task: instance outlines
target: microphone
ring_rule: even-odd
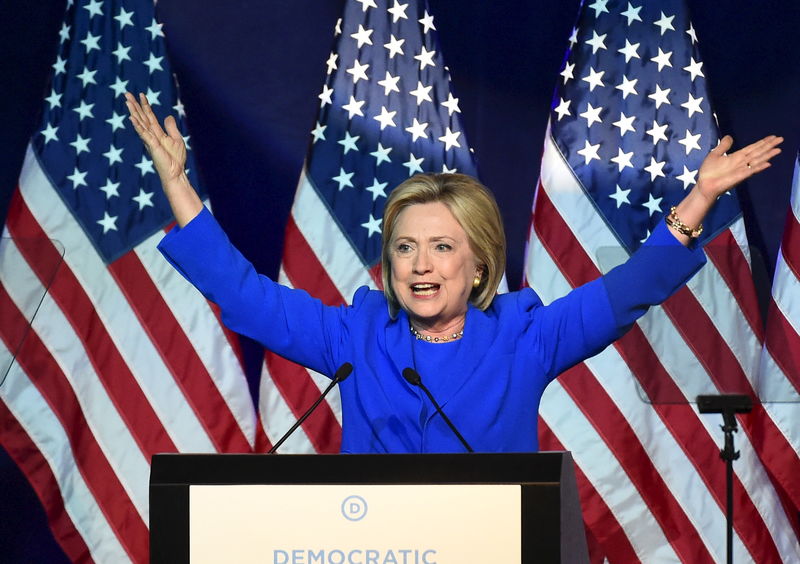
[[[402,372],[403,377],[412,385],[422,389],[436,409],[436,412],[440,414],[446,423],[457,437],[468,452],[472,453],[474,451],[451,421],[442,410],[440,406],[436,401],[429,389],[422,383],[421,377],[417,371],[407,366]]]
[[[267,453],[272,455],[285,441],[311,414],[333,388],[337,384],[345,380],[351,374],[353,367],[351,363],[345,361],[336,371],[332,380],[320,396],[315,402],[302,416],[281,438]]]

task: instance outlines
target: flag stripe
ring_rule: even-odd
[[[778,393],[778,387],[774,381],[770,382],[770,387],[758,389],[761,396],[765,401],[789,401],[800,392],[800,336],[776,303],[772,298],[768,311],[769,321],[767,325],[767,334],[765,342],[766,348],[775,363],[786,378],[781,380],[789,383],[794,389],[794,395],[790,390],[785,388]]]

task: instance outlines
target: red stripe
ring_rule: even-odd
[[[58,484],[49,465],[27,433],[8,409],[4,402],[0,401],[0,442],[27,478],[42,504],[55,539],[72,562],[92,562],[88,548],[65,509]]]
[[[58,305],[83,345],[88,359],[108,393],[109,397],[145,456],[155,452],[176,452],[176,448],[111,338],[81,285],[66,263],[62,264],[49,289],[49,294]],[[50,240],[33,217],[17,190],[12,199],[6,225],[26,260],[43,283],[49,280],[49,274],[43,265],[49,265],[60,260],[58,250],[46,241]],[[33,240],[39,243],[28,244]]]
[[[251,446],[204,364],[197,354],[185,332],[173,315],[158,289],[134,252],[128,252],[110,265],[109,270],[127,299],[149,337],[203,427],[219,452],[252,452]]]
[[[337,306],[345,303],[345,299],[331,280],[327,272],[298,228],[292,216],[290,216],[286,227],[284,248],[282,261],[283,268],[293,287],[301,288],[328,305]]]
[[[31,331],[20,348],[16,360],[22,370],[26,373],[45,399],[64,429],[80,473],[117,538],[132,560],[143,562],[147,561],[149,535],[148,530],[93,435],[82,411],[80,403],[65,375],[35,332]],[[0,308],[12,310],[16,316],[16,323],[26,323],[25,319],[7,293],[5,287],[0,286]]]
[[[543,245],[570,283],[575,286],[599,276],[600,274],[557,211],[540,185],[536,201],[534,229]],[[724,507],[724,480],[716,453],[718,447],[692,411],[683,406],[653,404],[654,408],[688,456],[720,506]],[[687,401],[667,373],[638,325],[634,326],[626,335],[614,344],[649,397],[672,398]],[[777,548],[771,538],[764,543],[761,533],[767,530],[760,515],[750,499],[744,492],[740,480],[735,476],[735,487],[738,492],[736,528],[741,539],[754,555],[774,556],[778,555]],[[639,470],[635,467],[626,467],[626,472],[631,475]]]
[[[786,318],[774,300],[770,301],[765,343],[767,349],[775,362],[780,368],[787,380],[792,383],[795,389],[800,393],[800,336]],[[764,401],[785,401],[790,398],[763,397]]]
[[[606,558],[609,562],[632,563],[640,561],[625,531],[600,495],[577,464],[575,468],[576,478],[587,534],[591,562],[603,563]],[[540,415],[538,426],[539,439],[542,450],[551,450],[562,451],[567,450]]]

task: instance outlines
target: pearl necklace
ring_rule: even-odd
[[[434,337],[427,335],[422,334],[418,331],[410,323],[409,327],[412,334],[419,340],[423,340],[427,342],[433,342],[437,343],[442,342],[447,342],[458,339],[462,337],[464,333],[463,327],[459,332],[456,332],[449,336]]]

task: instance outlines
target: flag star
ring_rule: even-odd
[[[356,39],[357,43],[357,48],[361,48],[365,44],[369,45],[373,45],[372,41],[370,37],[375,30],[369,29],[365,29],[363,25],[359,24],[359,28],[357,32],[350,35],[352,38]]]
[[[376,116],[373,118],[380,123],[380,127],[381,131],[387,126],[396,126],[396,123],[394,121],[394,117],[398,111],[388,111],[386,107],[382,105],[380,115]]]
[[[100,50],[99,42],[101,35],[94,36],[91,32],[87,32],[86,37],[79,42],[85,45],[87,54],[90,53],[93,49]]]
[[[429,124],[426,122],[420,123],[415,116],[413,119],[413,125],[404,129],[412,134],[412,142],[417,140],[419,137],[428,138],[428,136],[425,130]]]
[[[633,127],[633,123],[636,117],[635,115],[627,116],[621,111],[619,121],[613,122],[613,126],[620,128],[620,135],[624,136],[627,131],[635,132],[635,128]]]
[[[77,134],[75,141],[68,144],[72,146],[76,149],[76,156],[84,152],[89,152],[88,144],[90,140],[89,138],[84,138],[79,134]]]
[[[577,151],[577,154],[583,156],[587,165],[594,159],[601,160],[597,153],[599,149],[600,144],[591,145],[588,140],[585,140],[585,144],[584,148]]]
[[[151,52],[148,60],[144,62],[144,65],[148,67],[149,71],[152,74],[156,70],[163,70],[161,63],[164,57],[157,57]]]
[[[420,62],[420,70],[424,69],[428,65],[435,67],[435,62],[433,61],[436,51],[434,50],[428,51],[425,46],[422,46],[419,54],[413,57]]]
[[[136,197],[130,198],[137,203],[139,207],[139,211],[143,210],[146,207],[154,207],[154,204],[152,202],[153,192],[146,192],[141,187],[139,192]]]
[[[89,18],[94,17],[92,16],[98,15],[102,16],[103,14],[101,8],[102,4],[102,0],[90,0],[87,4],[82,7],[89,12]]]
[[[187,150],[191,150],[191,147],[189,142],[190,138],[190,135],[183,135],[181,136],[183,140]]]
[[[112,144],[111,144],[108,151],[102,154],[109,160],[109,166],[114,164],[116,162],[123,162],[121,154],[124,148],[117,148]]]
[[[80,185],[87,186],[85,178],[88,172],[83,172],[79,171],[77,165],[74,170],[73,174],[66,176],[73,184],[73,189],[77,189]]]
[[[602,82],[602,78],[605,72],[605,71],[596,72],[593,67],[590,67],[590,74],[583,78],[582,80],[588,83],[590,92],[597,86],[604,86],[604,83]]]
[[[670,60],[672,53],[672,51],[664,53],[660,47],[658,49],[658,56],[651,58],[651,62],[656,62],[658,65],[658,71],[660,72],[664,66],[672,67]]]
[[[690,117],[692,117],[694,113],[704,113],[700,105],[704,99],[703,97],[695,98],[689,92],[687,101],[680,106],[686,108]]]
[[[57,94],[54,89],[52,89],[50,95],[44,99],[50,104],[51,108],[60,107],[61,105],[60,101],[62,94]]]
[[[457,173],[458,171],[456,167],[450,169],[445,165],[447,164],[443,164],[442,167],[442,173],[451,174]]]
[[[350,100],[348,104],[342,106],[342,108],[348,111],[348,116],[350,120],[356,115],[362,116],[364,115],[361,109],[365,102],[366,101],[359,101],[355,100],[355,97],[351,95]]]
[[[616,185],[616,190],[614,194],[609,195],[610,198],[616,201],[616,207],[620,208],[623,203],[630,204],[628,196],[632,189],[623,190],[619,185]]]
[[[125,117],[126,117],[124,113],[119,115],[114,111],[112,111],[112,117],[106,120],[105,121],[111,125],[112,129],[112,133],[116,131],[117,129],[124,128],[125,124],[124,123]]]
[[[165,37],[162,28],[163,24],[157,22],[155,18],[153,18],[151,25],[145,28],[151,35],[151,39],[155,39],[157,37]]]
[[[113,18],[118,21],[120,26],[120,30],[124,29],[126,25],[134,26],[132,18],[134,11],[126,12],[124,8],[120,7],[120,13]]]
[[[639,59],[638,50],[640,43],[631,44],[626,37],[625,42],[625,47],[617,51],[625,56],[625,62],[628,63],[631,58],[635,58]]]
[[[338,145],[339,144],[343,146],[343,154],[346,155],[350,150],[359,151],[356,143],[361,136],[353,136],[347,131],[345,131],[345,138],[338,141]]]
[[[600,118],[600,112],[604,109],[601,107],[594,108],[591,103],[587,103],[587,107],[586,111],[578,115],[587,120],[587,127],[591,127],[594,122],[602,123],[602,120]]]
[[[378,81],[379,85],[383,86],[384,90],[384,94],[387,96],[393,91],[398,92],[400,91],[397,85],[400,78],[400,75],[393,77],[387,69],[385,79]]]
[[[41,132],[45,139],[45,145],[50,141],[58,141],[57,135],[57,131],[59,126],[54,127],[53,125],[48,123],[45,129],[44,128]]]
[[[92,111],[95,104],[88,104],[82,99],[78,107],[72,109],[80,116],[79,121],[84,119],[88,117],[90,118],[94,117]]]
[[[456,131],[454,132],[448,127],[446,127],[446,131],[444,135],[438,138],[438,140],[444,142],[446,151],[450,149],[454,146],[460,148],[461,146],[458,140],[459,135],[460,137],[460,132]]]
[[[448,109],[448,115],[452,115],[455,112],[460,114],[460,109],[458,103],[460,99],[453,97],[452,93],[448,91],[448,100],[443,102],[440,104]]]
[[[656,177],[665,177],[663,169],[666,163],[666,161],[657,162],[655,158],[651,156],[651,163],[643,169],[649,173],[651,177],[651,181],[654,181]]]
[[[317,142],[319,140],[326,140],[324,132],[328,125],[320,125],[318,120],[315,127],[311,132],[314,138],[312,144]]]
[[[608,34],[598,35],[596,31],[593,31],[593,35],[592,39],[586,41],[585,43],[592,46],[592,53],[594,54],[601,49],[606,50],[607,48],[604,41]]]
[[[695,61],[693,57],[691,57],[691,63],[682,69],[690,73],[691,78],[692,82],[698,76],[704,77],[704,74],[702,70],[702,61]]]
[[[564,80],[564,85],[570,79],[574,79],[574,73],[575,63],[565,63],[565,67],[560,74]]]
[[[386,198],[385,188],[388,184],[388,182],[379,182],[377,178],[374,178],[374,181],[372,185],[366,188],[366,191],[371,192],[373,199],[373,203],[378,197],[382,197]]]
[[[369,214],[369,220],[365,223],[363,223],[360,225],[368,230],[368,238],[374,234],[380,234],[381,230],[381,226],[382,218],[375,219],[372,214]]]
[[[85,66],[81,74],[76,75],[77,78],[80,79],[84,88],[89,84],[97,84],[94,76],[97,71],[95,70],[91,71]]]
[[[554,110],[558,115],[557,122],[566,115],[571,115],[569,109],[570,102],[560,97],[560,102]]]
[[[642,205],[649,210],[651,217],[655,212],[661,213],[662,211],[660,205],[663,197],[655,198],[653,194],[649,192],[648,197],[648,201]]]
[[[421,165],[425,157],[416,158],[411,152],[410,157],[408,161],[402,164],[407,167],[409,171],[409,177],[413,175],[416,172],[422,173],[423,171]]]
[[[317,96],[321,100],[320,107],[324,107],[325,104],[332,104],[332,99],[331,97],[333,93],[333,89],[326,84],[323,87],[323,91]]]
[[[59,55],[56,62],[51,66],[54,70],[56,75],[66,72],[66,59],[64,59]]]
[[[69,32],[72,26],[68,26],[66,23],[62,23],[62,26],[59,32],[60,42],[62,43],[68,40],[69,38]]]
[[[395,0],[393,7],[387,10],[393,17],[393,23],[395,23],[400,19],[408,19],[405,13],[406,8],[408,7],[408,3],[404,4],[400,4],[397,0]]]
[[[114,91],[115,97],[122,95],[127,91],[127,85],[129,81],[127,80],[123,81],[119,76],[117,76],[113,85],[109,87]]]
[[[178,99],[176,103],[173,107],[174,110],[178,113],[179,117],[184,117],[186,116],[185,109],[184,105],[180,99]]]
[[[353,187],[353,184],[351,180],[355,172],[346,173],[344,169],[340,167],[340,172],[338,176],[332,177],[332,180],[339,184],[339,191],[342,191],[346,187]]]
[[[326,62],[327,68],[327,75],[329,75],[338,68],[337,63],[338,54],[331,52]]]
[[[110,216],[105,210],[103,219],[97,221],[103,228],[103,234],[105,234],[110,230],[117,231],[116,222],[119,216]]]
[[[632,94],[636,95],[638,93],[635,87],[638,79],[629,80],[624,74],[622,78],[623,82],[615,87],[617,89],[621,91],[622,93],[623,100],[627,98],[628,95]]]
[[[627,153],[623,152],[621,148],[618,148],[618,155],[610,159],[610,161],[616,163],[619,168],[619,172],[622,172],[624,168],[630,167],[633,168],[631,160],[633,156],[633,151]]]
[[[342,33],[341,27],[342,21],[342,17],[338,18],[335,24],[334,31],[334,36],[336,37]]]
[[[593,4],[589,5],[589,8],[595,10],[595,18],[599,17],[600,13],[609,13],[609,12],[606,6],[609,0],[596,0]]]
[[[662,10],[661,12],[661,18],[653,23],[661,29],[660,35],[661,33],[662,37],[667,30],[675,30],[672,24],[675,15],[667,17]]]
[[[160,105],[159,97],[160,95],[160,91],[153,91],[149,86],[146,93],[147,99],[151,106],[154,105]]]
[[[125,46],[120,42],[118,42],[116,50],[112,51],[112,53],[117,59],[117,63],[119,64],[126,60],[131,60],[131,58],[128,54],[132,46]]]
[[[635,7],[629,2],[626,10],[620,14],[628,19],[627,24],[631,25],[633,21],[642,21],[641,17],[639,16],[642,6]]]
[[[138,168],[143,176],[149,173],[154,173],[154,170],[152,161],[148,159],[144,154],[141,158],[140,163],[133,165]]]
[[[383,162],[391,162],[391,160],[387,155],[392,151],[392,147],[383,147],[379,141],[378,145],[378,149],[374,152],[370,153],[370,155],[376,158],[376,167],[380,165]]]
[[[664,89],[661,88],[660,85],[656,84],[656,91],[647,97],[654,100],[657,109],[663,104],[670,104],[668,97],[671,90],[670,88]]]
[[[652,137],[652,141],[655,146],[660,140],[668,141],[665,131],[667,130],[668,124],[659,125],[657,121],[654,121],[652,128],[645,132]]]
[[[678,143],[684,145],[686,152],[688,156],[693,149],[702,150],[698,142],[701,137],[700,133],[695,134],[691,134],[687,128],[685,136],[683,139],[678,141]]]
[[[372,7],[373,8],[377,8],[377,5],[376,5],[374,0],[357,0],[358,2],[362,4],[362,12],[366,12],[368,8]]]
[[[569,40],[570,48],[573,48],[576,43],[577,43],[577,35],[578,31],[577,27],[573,27]]]
[[[692,45],[693,44],[697,42],[697,36],[692,23],[690,23],[689,27],[686,32],[690,37]]]
[[[644,238],[640,239],[639,242],[644,244],[649,237],[651,233],[649,229],[647,229]]]
[[[113,196],[119,196],[118,189],[120,185],[120,182],[114,182],[108,177],[106,184],[98,189],[102,190],[106,195],[106,200]]]
[[[698,170],[690,170],[683,164],[683,173],[675,178],[682,182],[684,190],[688,189],[689,186],[696,183],[696,177]]]
[[[384,44],[384,46],[389,52],[389,58],[391,59],[397,54],[404,55],[404,50],[403,52],[402,46],[406,39],[398,39],[391,33],[389,43]]]
[[[431,99],[430,92],[433,86],[425,86],[419,81],[416,89],[408,92],[417,98],[417,105],[420,105],[423,101],[427,101],[432,102],[432,97]]]
[[[362,64],[357,60],[355,60],[352,67],[345,71],[353,76],[353,83],[356,84],[360,79],[369,80],[366,72],[370,65],[368,64]]]
[[[433,21],[433,16],[431,15],[425,9],[424,17],[417,21],[423,26],[423,33],[426,33],[431,30],[436,30]]]

